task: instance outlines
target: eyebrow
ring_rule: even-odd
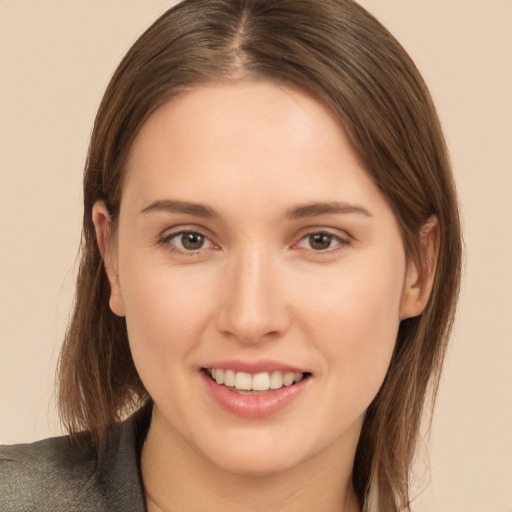
[[[359,205],[350,204],[345,202],[332,201],[330,202],[318,202],[302,205],[289,209],[286,216],[290,219],[296,219],[307,218],[327,214],[347,214],[352,213],[361,214],[368,217],[373,217],[369,210]]]
[[[344,202],[332,201],[330,202],[318,202],[310,203],[294,207],[287,210],[286,217],[292,220],[313,217],[328,214],[348,214],[352,213],[361,214],[368,217],[372,217],[372,214],[364,207]],[[203,204],[176,200],[158,200],[153,202],[141,210],[141,213],[159,212],[180,213],[206,218],[218,218],[221,216],[215,210]]]
[[[219,214],[211,208],[202,204],[190,202],[174,200],[158,200],[153,202],[141,210],[141,213],[147,213],[161,211],[159,212],[182,213],[205,218],[218,218]]]

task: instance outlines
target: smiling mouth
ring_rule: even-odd
[[[216,368],[204,368],[203,370],[210,378],[210,379],[236,393],[245,394],[265,394],[286,387],[292,386],[311,376],[310,372],[300,373],[273,371],[254,374],[243,372],[239,372],[229,369],[225,370]]]

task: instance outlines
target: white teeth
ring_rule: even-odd
[[[217,369],[215,377],[217,384],[223,384],[224,382],[224,371],[219,369]]]
[[[283,385],[285,386],[289,386],[294,383],[295,374],[291,372],[287,372],[283,377]]]
[[[252,389],[258,391],[265,391],[269,389],[270,383],[270,378],[268,373],[260,373],[253,376]]]
[[[261,392],[265,391],[274,390],[300,382],[304,377],[303,373],[287,372],[283,374],[281,371],[263,372],[252,375],[245,372],[236,372],[230,369],[226,370],[211,368],[209,372],[212,378],[218,384],[233,388],[239,391],[257,391]]]
[[[235,385],[235,379],[236,373],[232,370],[226,370],[224,378],[224,385],[227,386],[234,387]]]
[[[243,372],[237,372],[235,378],[235,385],[236,389],[241,390],[251,390],[252,388],[252,377],[250,374]]]
[[[270,380],[269,387],[274,390],[279,389],[283,386],[283,380],[281,372],[277,371],[273,371],[270,377]]]

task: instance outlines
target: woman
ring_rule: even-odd
[[[60,413],[73,437],[2,449],[3,509],[20,510],[252,510],[392,511],[409,509],[408,479],[426,395],[434,399],[458,292],[461,248],[456,198],[444,141],[430,96],[413,63],[389,33],[361,7],[351,1],[186,0],[162,16],[132,47],[113,77],[98,111],[85,172],[83,244],[75,307],[60,358]]]

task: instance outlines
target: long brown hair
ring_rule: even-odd
[[[354,149],[393,209],[400,226],[407,256],[418,261],[420,229],[433,214],[438,218],[440,228],[437,270],[430,300],[422,315],[402,321],[388,374],[378,394],[367,411],[355,459],[353,477],[354,486],[365,511],[409,510],[409,476],[426,396],[435,398],[447,341],[452,324],[460,280],[461,242],[457,200],[444,138],[429,92],[411,59],[389,32],[357,3],[347,0],[185,0],[161,16],[137,41],[119,65],[105,93],[96,118],[84,175],[84,214],[80,265],[73,314],[66,335],[59,363],[59,402],[62,420],[70,432],[90,429],[100,452],[105,445],[110,426],[149,398],[133,364],[129,348],[125,321],[109,311],[109,285],[96,242],[91,213],[95,201],[105,200],[115,227],[119,210],[126,159],[140,127],[157,108],[181,91],[202,82],[214,80],[267,79],[306,91],[330,107],[348,134]]]

